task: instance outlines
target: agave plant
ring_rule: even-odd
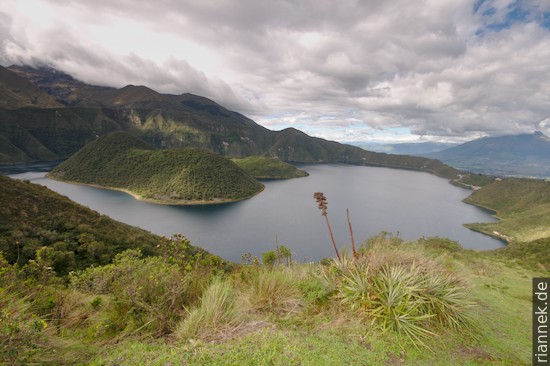
[[[339,292],[340,301],[355,310],[361,311],[361,315],[370,319],[372,324],[381,328],[383,332],[391,331],[411,341],[417,347],[421,345],[427,347],[423,340],[435,334],[431,329],[433,325],[440,325],[458,329],[468,323],[468,316],[467,309],[472,305],[468,300],[466,291],[455,278],[440,271],[429,271],[413,263],[408,265],[398,264],[388,264],[379,269],[360,268],[356,265],[341,272],[342,282]]]
[[[393,330],[399,335],[404,336],[411,340],[415,346],[422,345],[426,346],[421,339],[435,334],[426,328],[427,322],[433,315],[428,313],[423,312],[423,299],[415,295],[421,290],[415,278],[418,274],[415,268],[409,268],[399,265],[383,267],[381,271],[375,274],[372,279],[373,294],[370,305],[369,314],[375,324],[381,327],[383,331]]]

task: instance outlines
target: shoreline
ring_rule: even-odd
[[[474,227],[475,225],[482,224],[480,225],[486,224],[490,224],[489,222],[487,223],[466,223],[462,225],[470,230],[474,231],[493,238],[502,242],[507,246],[510,245],[513,238],[504,234],[495,231],[491,232],[483,229]],[[474,202],[469,202],[468,199],[471,195],[461,201],[467,204],[477,207],[490,213],[492,217],[496,218],[498,222],[502,221],[502,218],[498,216],[498,211],[494,209],[478,204]]]
[[[128,194],[138,201],[162,205],[177,206],[214,205],[232,203],[242,201],[253,197],[264,191],[265,185],[262,184],[262,189],[250,196],[238,199],[226,199],[204,200],[178,200],[166,201],[147,198],[144,198],[136,193],[126,189],[122,188],[104,186],[96,184],[79,182],[57,179],[46,173],[45,178],[64,183],[86,186],[102,189],[119,191]]]

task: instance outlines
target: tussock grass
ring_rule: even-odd
[[[275,271],[271,271],[260,269],[249,281],[249,289],[247,294],[248,304],[252,312],[281,316],[299,313],[303,308],[304,305],[301,292],[296,285],[296,280],[293,276],[291,271],[282,269]]]
[[[229,281],[216,278],[204,292],[198,305],[190,310],[188,315],[185,319],[181,321],[176,330],[176,336],[180,339],[193,339],[197,338],[205,340],[210,340],[222,337],[227,337],[238,329],[243,321],[243,315],[236,306],[236,297],[232,286]]]

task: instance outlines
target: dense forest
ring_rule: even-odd
[[[263,190],[262,185],[231,161],[216,154],[208,151],[194,148],[158,150],[136,137],[124,132],[116,132],[103,137],[87,145],[75,155],[55,168],[48,176],[63,181],[97,185],[127,190],[140,198],[165,203],[194,203],[223,202],[247,198]]]
[[[283,179],[296,178],[308,176],[308,173],[295,167],[295,166],[275,158],[270,158],[259,156],[253,156],[241,159],[232,159],[236,164],[252,176],[258,179]]]

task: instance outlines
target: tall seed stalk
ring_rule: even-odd
[[[357,251],[356,250],[354,237],[353,233],[352,226],[350,219],[349,209],[346,209],[348,225],[349,225],[349,228],[351,240],[352,249],[354,258],[357,259],[358,257]]]
[[[327,224],[334,249],[338,260],[341,260],[335,241],[330,224],[328,218],[327,211],[328,203],[326,199],[326,198],[322,192],[314,192],[314,197],[317,203],[318,203],[318,207],[322,212],[322,216],[324,216]]]

